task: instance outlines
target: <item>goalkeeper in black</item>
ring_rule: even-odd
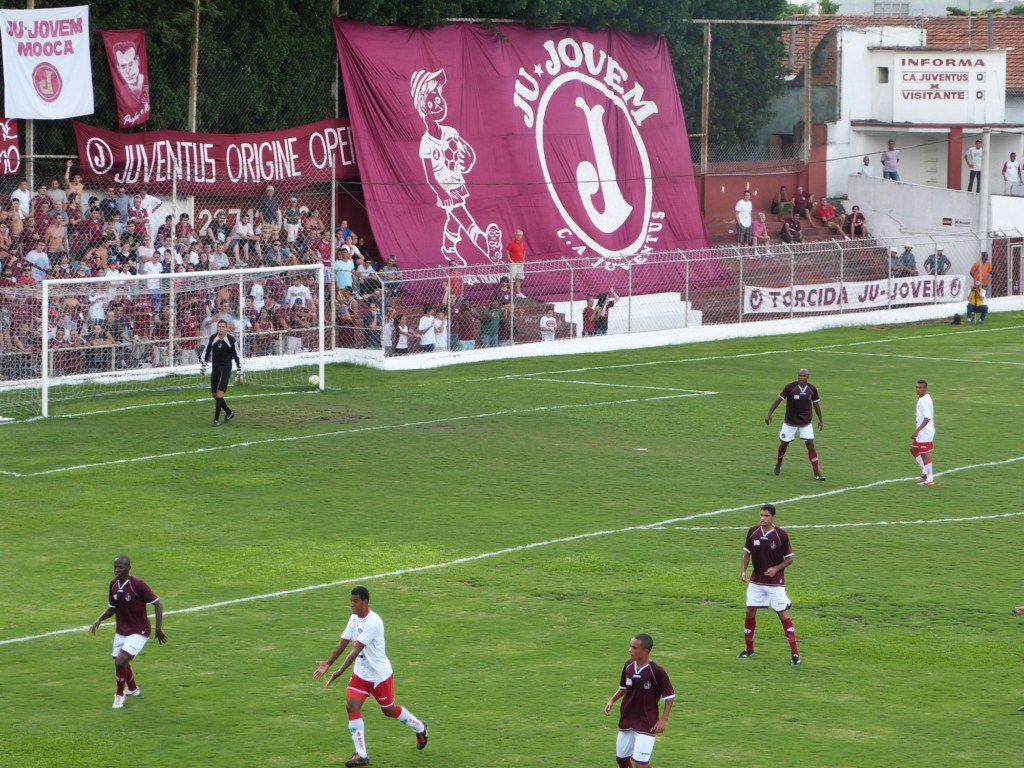
[[[211,335],[201,358],[205,373],[205,365],[212,362],[211,373],[211,392],[216,404],[215,417],[212,426],[219,426],[221,412],[225,412],[224,423],[233,420],[234,414],[223,398],[228,386],[232,369],[232,360],[236,365],[240,377],[242,370],[235,337],[227,332],[228,325],[224,319],[217,322],[217,332]]]

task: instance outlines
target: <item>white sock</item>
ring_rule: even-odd
[[[922,474],[926,473],[925,472],[925,466],[923,457],[920,455],[914,457],[916,461],[922,469]]]
[[[924,467],[928,482],[933,480],[933,462],[928,462]]]
[[[362,717],[349,721],[349,728],[356,753],[361,757],[367,757],[367,752],[365,744],[364,731],[364,722]]]
[[[419,734],[425,729],[423,723],[414,716],[407,708],[403,707],[401,713],[398,715],[397,720],[407,725]]]

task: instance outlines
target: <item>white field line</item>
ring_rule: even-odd
[[[334,581],[185,608],[165,611],[165,615],[190,614],[223,607],[298,594],[355,583],[432,571],[550,546],[600,537],[640,531],[665,529],[676,524],[738,511],[749,511],[758,507],[760,503],[736,506],[640,525],[630,526],[612,530],[594,531],[510,547],[442,562],[379,573],[354,576]],[[863,490],[916,479],[916,475],[910,478],[892,478],[840,489],[777,500],[774,504],[785,504]],[[88,625],[32,635],[0,640],[0,646],[36,640],[61,635],[88,631]],[[953,468],[937,476],[976,469],[1009,464],[1024,460],[1024,455],[1009,459]],[[990,519],[986,517],[961,518],[962,521]],[[943,519],[934,521],[920,521],[921,524],[948,522]],[[887,525],[893,523],[865,523],[864,525]],[[687,530],[701,530],[697,528],[681,528]]]
[[[581,385],[598,386],[620,388],[662,391],[681,392],[688,393],[693,396],[706,396],[718,394],[717,392],[679,388],[663,387],[632,384],[621,384],[575,380],[540,378],[533,376],[524,376],[520,377],[516,376],[509,377],[513,379],[521,378],[522,380]]]
[[[79,413],[53,415],[48,417],[37,416],[21,420],[13,419],[0,419],[0,423],[27,423],[49,419],[64,419],[81,418],[113,413],[118,413],[150,408],[207,403],[211,402],[211,397],[202,397],[200,398],[142,404],[102,410]],[[316,394],[320,391],[314,387],[307,391],[286,391],[270,393],[252,394],[232,394],[231,401],[248,399],[309,394]]]
[[[1020,516],[1024,516],[1024,512],[1014,512],[989,515],[953,518],[943,518],[931,519],[860,522],[854,522],[827,524],[788,524],[784,526],[787,531],[801,529],[807,530],[814,529],[824,529],[883,526],[904,526],[949,523],[956,523],[995,520]],[[668,530],[697,531],[749,531],[750,525],[743,526],[673,526],[664,528]]]
[[[828,354],[893,358],[920,360],[934,362],[940,362],[963,363],[972,365],[981,364],[1004,366],[1024,366],[1024,362],[1012,361],[997,361],[981,359],[974,360],[954,358],[899,354],[830,350],[818,350]]]
[[[199,455],[262,445],[293,442],[330,437],[396,429],[405,429],[464,421],[574,409],[590,408],[678,399],[697,396],[710,393],[694,393],[688,389],[686,394],[666,395],[589,403],[578,403],[496,411],[483,413],[394,424],[375,425],[303,435],[263,439],[202,448],[147,455],[86,464],[67,466],[24,473],[0,469],[0,475],[18,478],[28,478],[149,461],[185,456]]]
[[[793,349],[781,349],[744,353],[641,362],[545,371],[521,374],[511,374],[473,379],[466,381],[493,381],[510,379],[596,371],[636,368],[665,365],[706,362],[721,360],[735,360],[783,354],[800,354],[867,345],[926,339],[946,340],[946,334],[919,334],[921,335],[892,337]],[[1024,329],[1024,325],[986,329],[982,332],[999,332]]]

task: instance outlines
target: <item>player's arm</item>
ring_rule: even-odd
[[[610,714],[614,704],[626,694],[626,690],[620,686],[617,690],[605,705],[604,712],[606,716]]]
[[[674,697],[664,700],[664,705],[661,717],[660,718],[652,729],[653,734],[663,733],[666,729],[669,716],[674,701]]]
[[[784,560],[779,565],[771,566],[765,570],[765,576],[774,577],[787,568],[793,563],[793,554],[790,553],[786,555]]]
[[[326,661],[318,661],[318,667],[313,675],[316,680],[322,677],[330,667],[337,659],[348,645],[350,640],[346,638],[341,638],[339,642]]]
[[[741,569],[741,580],[746,583],[748,580],[747,570],[749,565],[750,557],[750,552],[744,549],[742,560]]]
[[[115,611],[114,607],[109,605],[106,609],[93,623],[90,627],[91,634],[95,635],[98,628],[101,623],[108,618],[114,615]]]
[[[783,400],[783,395],[780,394],[772,403],[767,414],[765,418],[765,422],[767,425],[771,425],[772,416],[774,412],[778,407]]]
[[[342,664],[328,679],[324,687],[328,687],[334,680],[342,675],[355,660],[365,647],[365,645],[359,641],[352,641],[352,649],[346,657]]]
[[[912,435],[912,439],[916,440],[921,430],[922,430],[930,423],[931,419],[927,417],[925,417],[915,430]]]
[[[242,364],[238,354],[236,340],[232,335],[231,340],[231,348],[233,359],[236,365],[237,370],[240,372],[242,367]]]
[[[818,429],[821,430],[823,429],[823,418],[819,402],[814,400],[813,407],[815,412],[818,418]]]
[[[155,636],[157,637],[159,644],[163,644],[167,642],[167,637],[162,628],[163,622],[163,613],[164,611],[162,602],[158,597],[152,604],[154,609],[155,619]]]

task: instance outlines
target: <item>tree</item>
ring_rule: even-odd
[[[200,0],[200,42],[197,129],[204,132],[254,132],[311,122],[333,114],[332,84],[336,74],[330,0]],[[340,12],[344,17],[369,23],[434,26],[453,18],[508,19],[533,26],[560,22],[591,28],[663,35],[667,39],[690,129],[701,124],[701,88],[704,70],[703,27],[691,19],[777,19],[784,10],[785,0],[417,0],[341,0]],[[742,25],[713,26],[710,122],[714,142],[749,141],[768,114],[771,97],[782,91],[784,48],[779,28]],[[193,31],[192,0],[165,0],[155,6],[150,0],[91,0],[90,17],[92,30],[145,27],[151,87],[151,119],[141,130],[188,128],[188,74]],[[97,38],[93,38],[92,51],[96,111],[87,122],[116,129],[116,106],[105,53]],[[75,143],[69,121],[36,121],[36,154],[66,154]],[[0,7],[24,8],[24,0],[0,0]]]

